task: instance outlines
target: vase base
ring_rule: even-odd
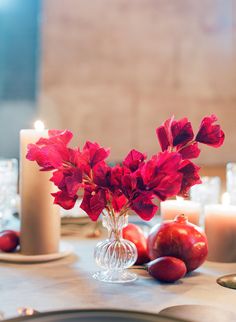
[[[93,278],[100,281],[104,282],[113,283],[127,283],[135,281],[137,279],[137,275],[134,273],[129,272],[128,270],[117,271],[113,271],[107,270],[109,271],[99,271],[94,274],[93,273]]]

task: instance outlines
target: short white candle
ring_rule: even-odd
[[[224,192],[222,195],[221,199],[221,203],[224,205],[230,205],[231,201],[230,198],[230,194],[228,192]]]
[[[176,200],[169,200],[162,202],[161,203],[161,216],[162,220],[166,221],[167,220],[172,220],[178,215],[185,214],[188,219],[188,221],[194,224],[199,225],[199,219],[201,211],[201,207],[199,203],[188,200],[184,200],[183,198],[179,198]]]
[[[221,262],[236,262],[236,206],[230,205],[214,204],[216,205],[205,205],[205,231],[208,239],[209,251],[208,256],[208,260],[212,261]]]
[[[48,131],[44,129],[43,123],[40,121],[35,122],[36,130],[31,129],[21,130],[20,135],[20,185],[21,207],[20,215],[21,217],[21,253],[28,255],[33,255],[53,253],[58,252],[60,233],[60,223],[58,207],[53,204],[53,198],[50,193],[54,191],[53,183],[49,181],[52,173],[39,171],[39,167],[36,162],[33,162],[26,159],[27,149],[28,144],[36,143],[41,137],[48,137]]]

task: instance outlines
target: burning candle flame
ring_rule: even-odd
[[[176,196],[176,200],[179,202],[184,200],[184,198],[180,196]]]
[[[35,130],[39,131],[43,131],[45,127],[43,122],[41,120],[37,120],[36,122],[35,120],[34,126]]]

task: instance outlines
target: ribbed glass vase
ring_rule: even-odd
[[[117,213],[107,213],[103,215],[103,226],[108,229],[108,239],[97,244],[94,255],[96,263],[102,270],[97,272],[93,275],[94,278],[104,282],[117,283],[122,283],[131,282],[137,279],[137,275],[131,272],[127,269],[133,265],[136,261],[137,257],[137,250],[135,245],[131,242],[123,238],[122,233],[123,228],[127,226],[128,222],[128,215],[120,215]]]

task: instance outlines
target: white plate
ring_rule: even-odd
[[[0,261],[10,262],[15,263],[34,263],[51,261],[63,258],[73,253],[73,248],[69,243],[62,241],[64,242],[60,242],[60,248],[58,253],[47,254],[43,255],[24,255],[19,252],[10,253],[0,252]]]

